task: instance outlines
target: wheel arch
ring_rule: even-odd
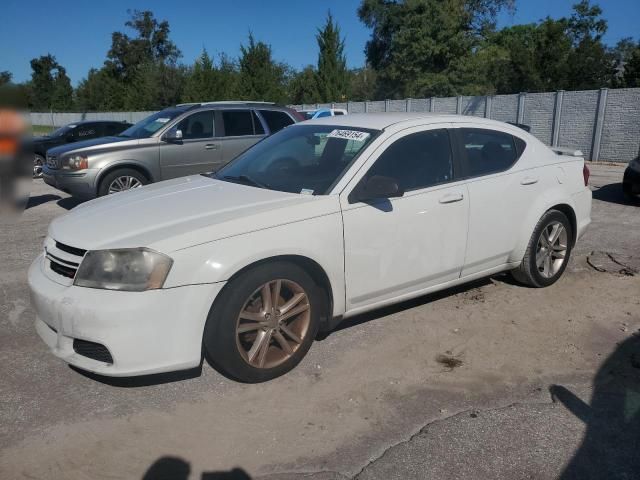
[[[154,178],[149,169],[145,166],[137,162],[133,161],[122,161],[120,162],[114,163],[102,168],[96,177],[94,188],[98,190],[101,183],[105,176],[116,170],[121,169],[129,168],[135,170],[145,176],[150,182],[154,182]]]
[[[328,275],[323,267],[316,261],[307,256],[296,254],[282,254],[268,257],[254,261],[244,266],[231,275],[227,281],[227,285],[236,278],[250,270],[264,264],[276,262],[287,262],[298,266],[311,276],[315,283],[319,286],[326,297],[326,310],[321,317],[321,322],[322,326],[329,328],[333,318],[334,298],[333,288]],[[214,302],[215,303],[220,296],[218,296]]]
[[[520,262],[524,256],[525,252],[535,228],[540,219],[550,210],[557,210],[566,215],[569,220],[572,229],[571,246],[573,247],[577,240],[577,219],[574,206],[569,202],[565,196],[555,195],[551,198],[547,198],[533,205],[528,212],[515,249],[510,258],[510,262]]]

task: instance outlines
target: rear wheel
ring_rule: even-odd
[[[266,381],[287,373],[299,363],[308,351],[318,331],[321,313],[324,309],[325,296],[309,275],[297,265],[285,262],[275,262],[258,266],[243,273],[228,283],[211,309],[205,329],[204,338],[205,353],[212,364],[223,373],[242,382],[255,383]]]
[[[115,170],[107,174],[102,180],[98,189],[98,196],[108,195],[140,187],[148,183],[148,179],[142,174],[136,170],[127,168]]]
[[[548,286],[556,282],[565,270],[570,257],[573,235],[570,223],[565,214],[557,210],[549,210],[542,217],[535,228],[520,266],[511,272],[516,280],[526,285],[539,288]]]

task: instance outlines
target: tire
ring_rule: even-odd
[[[112,186],[117,179],[135,179],[136,183],[132,183],[130,188],[123,188],[119,191],[125,191],[132,188],[136,188],[150,183],[147,177],[138,171],[130,168],[120,168],[122,169],[117,169],[107,174],[100,182],[97,192],[98,196],[104,196],[109,194],[118,193],[112,190]],[[123,187],[127,185],[123,184]]]
[[[279,261],[256,266],[234,278],[226,285],[214,303],[209,313],[204,332],[203,341],[205,354],[212,366],[225,375],[241,382],[256,383],[267,381],[282,375],[293,369],[307,353],[317,334],[320,324],[321,312],[325,311],[326,297],[323,291],[303,269],[292,263]],[[264,285],[269,285],[269,298],[275,298],[276,282],[280,282],[279,309],[265,307]],[[289,308],[287,314],[299,310],[301,312],[281,321],[276,312]],[[284,338],[291,351],[287,353],[281,342]],[[240,312],[253,318],[241,317]],[[306,297],[297,297],[302,291]],[[287,331],[279,328],[284,324]],[[268,311],[274,314],[267,317]],[[295,335],[299,342],[292,339]],[[239,331],[246,328],[246,332]]]
[[[557,210],[549,210],[542,217],[536,226],[529,242],[521,264],[518,268],[514,269],[511,273],[515,280],[530,287],[539,288],[550,286],[560,278],[568,264],[572,248],[574,234],[569,221],[565,214]],[[555,225],[560,225],[564,230],[564,240],[562,232],[558,233],[558,239],[551,243],[554,248],[548,248],[548,243],[549,235],[555,232]],[[537,262],[544,258],[541,267]],[[559,258],[562,253],[564,257]]]
[[[36,154],[34,156],[33,174],[33,178],[42,178],[42,167],[43,167],[45,163],[45,159],[42,155]]]

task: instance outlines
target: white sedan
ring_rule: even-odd
[[[555,152],[522,129],[504,123],[469,117],[403,113],[355,115],[318,119],[291,126],[255,145],[215,174],[178,178],[85,203],[51,222],[43,253],[30,266],[29,282],[37,315],[36,330],[54,354],[76,367],[109,376],[130,376],[197,367],[205,355],[218,370],[242,382],[266,381],[290,371],[306,354],[319,330],[331,329],[340,319],[499,272],[510,271],[517,280],[532,287],[551,286],[564,272],[573,246],[590,222],[591,193],[587,186],[588,172],[580,152]]]

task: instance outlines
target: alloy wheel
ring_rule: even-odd
[[[37,155],[36,155],[34,159],[33,170],[33,178],[38,178],[42,177],[43,166],[43,162],[41,157]]]
[[[135,188],[141,187],[142,183],[136,178],[132,176],[121,176],[114,179],[109,186],[108,190],[108,194],[116,193],[128,190]]]
[[[301,286],[291,280],[277,279],[264,284],[259,288],[248,298],[238,316],[236,324],[236,341],[238,349],[243,359],[250,365],[254,367],[264,369],[276,367],[290,358],[301,346],[310,330],[311,318],[311,308],[308,295]]]
[[[536,266],[540,274],[545,278],[551,278],[556,275],[563,265],[566,259],[568,247],[568,236],[567,231],[562,223],[555,221],[547,225],[542,231],[538,240],[536,251]]]

